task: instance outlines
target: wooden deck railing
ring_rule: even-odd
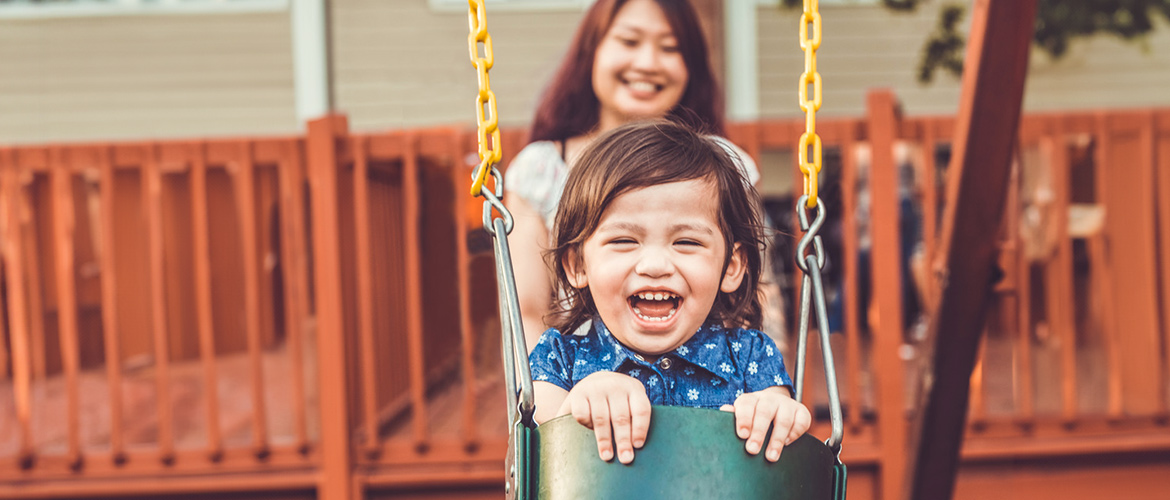
[[[475,134],[463,128],[352,134],[341,116],[313,122],[304,138],[0,148],[0,239],[3,245],[4,331],[0,360],[0,498],[212,492],[282,491],[330,499],[403,489],[454,488],[498,495],[507,436],[492,258],[479,228],[480,204],[467,196]],[[1030,114],[1021,122],[1020,153],[1001,248],[1002,272],[972,395],[964,459],[986,462],[1022,457],[1086,457],[1111,452],[1170,452],[1168,425],[1170,338],[1162,311],[1170,310],[1170,111]],[[823,119],[818,128],[826,150],[825,197],[831,212],[829,286],[841,299],[836,345],[847,427],[843,458],[850,466],[853,498],[896,498],[902,487],[918,373],[917,324],[936,307],[932,279],[912,279],[934,269],[951,118],[901,117],[892,97],[876,96],[865,119]],[[734,125],[729,136],[757,160],[765,176],[791,175],[802,121],[765,121]],[[505,163],[524,145],[523,131],[505,130]],[[813,408],[824,405],[814,361],[807,379]],[[827,435],[827,415],[818,415],[812,432]],[[796,283],[790,271],[777,279]]]

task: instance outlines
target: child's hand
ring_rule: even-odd
[[[811,423],[811,416],[807,408],[790,397],[788,390],[782,387],[774,386],[763,390],[742,395],[735,400],[734,405],[724,405],[721,409],[725,411],[735,411],[736,431],[739,438],[747,440],[745,448],[748,453],[754,455],[759,453],[769,426],[774,428],[765,453],[767,460],[774,462],[778,460],[783,447],[799,437],[807,431]]]
[[[628,464],[633,461],[635,448],[640,448],[644,445],[649,426],[651,406],[644,387],[640,381],[624,374],[602,371],[590,375],[576,384],[568,394],[557,413],[559,415],[572,414],[579,423],[594,430],[601,459],[608,461],[614,457],[616,443],[616,455],[621,463]]]

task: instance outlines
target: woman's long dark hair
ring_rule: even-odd
[[[597,0],[581,21],[566,54],[550,84],[543,93],[537,107],[530,134],[530,141],[551,140],[563,140],[590,132],[598,125],[600,104],[592,87],[592,71],[597,49],[612,24],[617,13],[628,0]],[[654,0],[664,13],[671,27],[688,72],[688,83],[679,103],[667,113],[669,118],[689,123],[706,133],[724,136],[723,107],[723,96],[712,70],[707,46],[697,14],[689,0]]]

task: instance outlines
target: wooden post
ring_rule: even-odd
[[[347,133],[348,125],[345,116],[330,115],[308,123],[307,151],[311,198],[314,266],[316,294],[319,401],[321,429],[321,472],[318,487],[318,498],[322,500],[353,500],[354,484],[351,480],[352,460],[349,420],[348,384],[346,370],[347,357],[343,317],[341,269],[338,222],[338,181],[337,138]]]
[[[932,320],[929,337],[934,343],[927,400],[913,434],[916,438],[910,497],[917,499],[949,498],[953,492],[969,396],[969,383],[982,330],[982,321],[996,261],[996,238],[1002,217],[1018,123],[1037,1],[1033,0],[977,0],[974,5],[961,99],[947,183],[947,203],[941,237],[946,276],[938,276],[941,294],[938,313]]]
[[[872,289],[871,296],[876,303],[877,313],[873,332],[875,372],[882,374],[878,381],[879,428],[882,450],[880,481],[881,499],[886,500],[900,499],[905,489],[905,457],[907,430],[905,411],[906,405],[903,384],[903,363],[898,354],[903,338],[904,327],[901,274],[902,265],[899,231],[898,168],[893,153],[898,121],[895,98],[889,90],[870,92],[867,98],[868,137],[871,148],[870,180],[871,206],[870,215],[872,243],[871,257]]]

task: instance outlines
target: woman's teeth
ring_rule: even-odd
[[[657,90],[657,85],[649,82],[639,81],[629,82],[628,85],[631,89],[641,92],[653,92]]]

